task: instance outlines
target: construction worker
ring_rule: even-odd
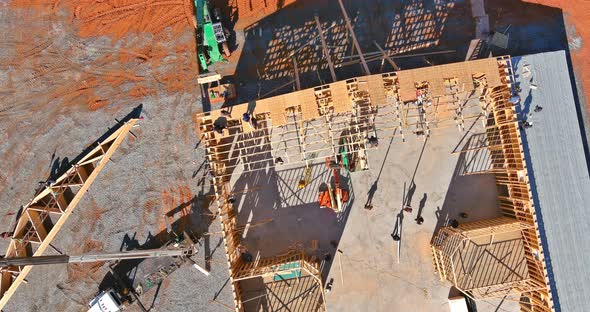
[[[241,244],[237,246],[236,251],[242,260],[242,261],[247,262],[251,262],[253,261],[253,257],[252,256],[244,245]]]
[[[532,128],[533,124],[532,122],[524,121],[523,126],[525,129]]]
[[[371,147],[378,147],[379,143],[378,144],[378,139],[374,136],[372,136],[368,138],[368,141]]]
[[[214,122],[213,126],[215,131],[219,133],[219,134],[223,134],[223,130],[226,128],[227,124],[227,119],[224,117],[220,117]]]
[[[221,116],[228,118],[232,118],[231,113],[229,111],[225,110],[221,110]]]
[[[522,130],[532,128],[533,125],[532,122],[530,122],[526,120],[522,121],[520,121],[519,124],[519,130]]]

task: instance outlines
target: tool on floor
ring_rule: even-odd
[[[311,180],[311,167],[306,167],[304,171],[304,173],[298,184],[298,188],[301,189],[305,188],[309,183]]]
[[[338,249],[337,250],[337,251],[339,262],[340,273],[342,285],[344,286],[343,270],[342,261],[342,254],[343,254],[342,250]]]

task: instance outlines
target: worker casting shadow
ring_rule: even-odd
[[[154,235],[149,231],[144,243],[140,243],[136,237],[136,232],[132,236],[125,234],[120,246],[120,251],[142,250],[152,250],[160,248],[167,244],[176,242],[182,239],[183,233],[187,233],[194,241],[199,237],[203,236],[215,218],[214,214],[205,207],[209,207],[209,196],[213,193],[212,186],[207,190],[204,186],[197,195],[169,211],[164,217],[170,219],[185,210],[190,206],[190,213],[183,215],[175,220],[164,230]],[[141,264],[147,259],[126,259],[118,262],[112,266],[112,271],[122,280],[124,285],[120,285],[117,278],[110,272],[104,277],[99,286],[99,290],[106,290],[112,287],[128,288],[135,284],[139,285],[144,284],[145,280],[136,282],[136,277],[139,272],[140,277],[147,272],[151,274],[152,266],[156,264],[158,260],[148,260],[148,264]],[[181,261],[174,260],[165,264],[172,266],[180,265]],[[210,258],[215,250],[209,254]]]
[[[121,285],[111,272],[107,273],[101,282],[98,287],[100,291],[107,290],[111,288],[125,288],[129,285],[133,285],[136,277],[137,271],[136,269],[140,263],[144,261],[144,259],[126,259],[128,260],[119,261],[116,265],[112,266],[113,272],[123,279],[123,280],[126,285]],[[133,236],[125,235],[121,243],[119,251],[146,250],[156,248],[155,238],[150,231],[144,243],[140,244],[136,237],[136,231]]]
[[[367,201],[365,204],[365,209],[370,210],[373,208],[372,201],[375,194],[377,190],[378,186],[378,180],[377,180],[375,181],[374,181],[370,188],[368,192],[368,196]]]
[[[419,225],[423,223],[424,222],[424,218],[422,217],[422,213],[426,203],[427,199],[427,195],[428,194],[424,193],[422,198],[420,201],[418,211],[415,220]]]
[[[408,191],[405,195],[404,200],[404,208],[411,208],[411,203],[417,187],[413,180],[411,182]]]
[[[253,115],[255,111],[257,104],[256,100],[253,100],[248,102],[247,111],[246,113],[250,115]]]
[[[119,251],[127,251],[131,250],[140,249],[141,248],[141,244],[139,242],[136,238],[137,231],[136,233],[135,231],[132,237],[130,237],[128,233],[125,234],[123,239],[121,243]],[[151,237],[151,232],[150,235]]]
[[[415,169],[413,173],[407,193],[405,189],[406,185],[404,182],[404,191],[403,196],[402,209],[408,212],[412,211],[411,201],[412,203],[413,196],[416,190],[416,186],[415,179],[423,154],[429,138],[426,137],[418,158]]]
[[[54,180],[55,180],[60,176],[66,172],[71,166],[68,157],[64,157],[60,163],[60,157],[56,157],[53,163],[49,177],[49,179]]]
[[[401,241],[402,237],[403,226],[404,212],[405,211],[401,210],[400,211],[396,216],[396,221],[392,233],[390,234],[394,241]]]
[[[378,188],[378,183],[380,179],[382,172],[388,156],[393,140],[397,131],[397,127],[394,131],[389,143],[388,147],[378,175],[368,192],[368,197],[364,207],[366,208],[364,209],[370,210],[373,208],[372,201],[375,194]]]

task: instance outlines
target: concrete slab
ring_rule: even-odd
[[[321,184],[331,181],[332,172],[320,161],[311,166],[311,181],[304,189],[298,189],[297,184],[306,174],[302,165],[290,165],[279,170],[274,168],[238,174],[244,168],[236,168],[231,183],[233,189],[248,191],[237,195],[235,205],[239,211],[238,224],[253,224],[243,235],[243,243],[253,256],[268,257],[284,252],[288,246],[302,248],[308,253],[324,258],[323,277],[326,282],[334,279],[332,292],[327,295],[328,311],[387,311],[398,310],[439,311],[447,305],[450,284],[440,281],[433,268],[430,241],[436,229],[453,219],[463,222],[500,217],[494,176],[487,174],[471,174],[474,160],[482,156],[475,153],[456,155],[450,154],[463,136],[455,127],[441,129],[425,142],[411,138],[404,144],[399,137],[391,141],[382,141],[379,148],[368,153],[372,170],[347,174],[342,172],[341,183],[349,189],[351,197],[344,213],[338,216],[332,211],[318,208],[317,195]],[[391,236],[405,196],[414,210],[411,214],[403,213],[401,232],[401,256],[398,265],[397,246]],[[512,302],[481,301],[478,310],[516,311],[519,305]],[[363,208],[370,197],[374,210],[368,211]],[[425,222],[419,226],[415,220],[420,214]],[[477,121],[471,132],[476,133],[481,123]],[[318,240],[318,249],[313,248],[312,240]],[[340,254],[331,243],[336,241]],[[461,213],[467,214],[466,218],[459,217]]]
[[[425,142],[411,139],[405,143],[394,141],[388,154],[386,141],[381,143],[384,147],[369,155],[372,170],[351,175],[356,199],[352,206],[346,227],[340,242],[342,268],[337,257],[328,274],[328,280],[334,279],[333,290],[327,295],[328,309],[332,311],[445,311],[450,287],[448,283],[440,281],[435,273],[429,244],[435,229],[451,219],[457,219],[461,222],[480,220],[499,216],[496,199],[495,181],[493,175],[460,175],[466,160],[459,156],[451,155],[452,150],[462,137],[455,129],[447,129]],[[404,184],[407,193],[416,168],[415,187],[409,201],[414,211],[410,214],[404,212],[402,225],[401,256],[398,264],[397,245],[391,237],[402,203]],[[478,303],[478,310],[517,311],[519,306],[515,303],[483,301]],[[377,187],[372,200],[375,209],[369,211],[362,209],[376,180]],[[419,213],[424,219],[424,223],[419,226],[415,220]],[[467,213],[467,220],[459,217],[461,212]],[[420,153],[424,146],[424,150],[420,160]]]

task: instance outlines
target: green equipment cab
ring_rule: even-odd
[[[199,63],[203,71],[207,71],[209,66],[217,62],[224,60],[224,55],[229,57],[230,53],[227,42],[227,32],[220,20],[219,10],[215,9],[211,10],[210,4],[208,0],[194,0],[195,4],[197,21],[197,29],[196,33],[197,39],[197,52]],[[223,50],[223,55],[221,51],[220,45]],[[211,15],[211,11],[213,11],[213,15]]]

